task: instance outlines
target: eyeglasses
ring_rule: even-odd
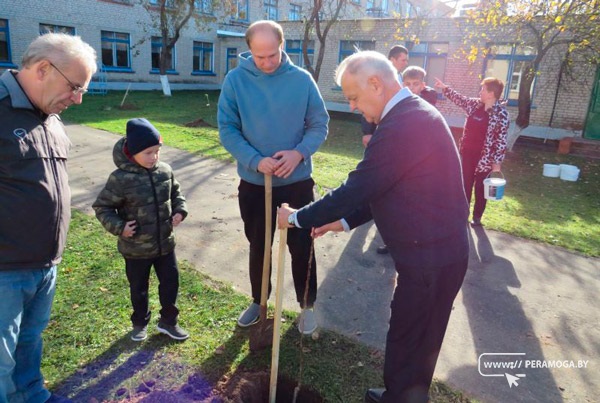
[[[68,82],[68,83],[72,91],[73,95],[82,95],[87,94],[88,90],[78,85],[76,85],[70,80],[51,62],[48,63]]]

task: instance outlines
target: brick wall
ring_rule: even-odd
[[[72,0],[61,2],[42,0],[1,0],[0,17],[9,21],[13,63],[18,64],[27,45],[39,34],[39,23],[71,26],[100,53],[101,47],[100,30],[129,33],[132,46],[146,37],[146,42],[133,48],[131,62],[133,73],[108,72],[108,82],[159,82],[158,74],[151,74],[151,46],[148,37],[158,32],[147,32],[144,27],[150,26],[150,16],[136,1],[118,0]],[[575,79],[563,80],[559,88],[558,73],[565,49],[557,49],[547,54],[536,83],[531,118],[532,125],[572,129],[581,129],[587,113],[595,72],[583,63],[573,65]],[[222,82],[226,69],[226,51],[230,46],[240,52],[247,50],[244,39],[230,36],[217,36],[216,29],[243,33],[248,25],[220,15],[209,30],[197,31],[193,22],[184,30],[176,46],[176,75],[168,75],[171,83],[190,83],[215,86]],[[334,84],[334,70],[339,62],[340,40],[375,40],[377,50],[385,55],[391,46],[399,42],[397,34],[405,32],[399,21],[391,19],[355,19],[340,21],[333,26],[327,39],[325,54],[318,84],[326,101],[346,103],[341,90]],[[484,66],[481,59],[470,65],[459,51],[463,40],[460,25],[465,20],[439,18],[430,20],[418,35],[423,42],[446,42],[449,48],[443,81],[467,96],[477,97]],[[192,75],[192,57],[193,41],[213,42],[214,76]],[[464,112],[443,98],[437,105],[452,125],[461,126],[464,120]],[[287,39],[302,39],[304,29],[301,21],[281,21]],[[249,0],[249,20],[254,21],[264,17],[264,0]],[[309,10],[307,1],[281,0],[279,4],[279,18],[287,18],[290,3],[301,4],[305,13]],[[367,1],[361,0],[361,6],[349,9],[349,14],[363,12]],[[319,49],[319,42],[315,39],[315,62]],[[511,118],[516,119],[516,108],[510,107]]]
[[[543,62],[536,82],[530,121],[531,125],[573,129],[581,129],[587,113],[595,75],[593,70],[581,63],[573,66],[576,80],[564,78],[559,88],[558,81],[558,73],[561,61],[564,57],[564,49],[555,49],[547,55]],[[393,19],[368,20],[351,20],[341,21],[334,25],[327,38],[325,55],[318,83],[325,100],[336,102],[345,102],[343,95],[334,82],[334,72],[339,60],[340,41],[349,39],[360,40],[376,40],[376,50],[386,55],[390,47],[398,42],[396,32],[403,32],[398,21]],[[480,57],[471,65],[460,51],[462,43],[461,19],[432,19],[419,35],[422,42],[447,42],[449,47],[444,76],[439,78],[454,89],[467,96],[478,97],[480,83],[484,73],[484,60]],[[461,126],[464,121],[464,112],[446,99],[440,99],[437,104],[438,109],[445,115],[451,125]],[[288,39],[302,39],[302,22],[282,22]],[[517,108],[512,106],[508,108],[512,120],[517,119]],[[315,56],[318,51],[318,41],[315,50]]]

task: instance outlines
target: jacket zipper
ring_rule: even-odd
[[[153,179],[151,171],[147,169],[147,171],[152,189],[155,208],[156,214],[157,230],[156,228],[157,234],[158,246],[159,256],[162,256],[162,242],[160,234],[161,234],[160,229],[160,220],[159,207],[157,198],[155,185]]]
[[[62,213],[62,204],[61,202],[62,198],[60,188],[60,179],[58,173],[58,169],[56,165],[56,159],[51,146],[49,135],[48,136],[47,121],[41,122],[44,129],[44,134],[46,138],[46,146],[49,158],[48,158],[54,179],[55,187],[55,194],[56,198],[57,212],[55,224],[56,229],[55,234],[55,241],[54,243],[55,247],[51,257],[51,265],[57,254],[59,245],[60,235],[60,224]]]

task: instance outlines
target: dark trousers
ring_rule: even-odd
[[[161,316],[160,321],[165,324],[170,325],[176,325],[179,311],[176,305],[179,283],[179,279],[178,268],[175,253],[171,253],[156,258],[148,259],[125,259],[126,265],[126,273],[130,288],[130,293],[133,310],[131,317],[132,324],[135,326],[146,326],[149,322],[151,315],[149,308],[149,300],[148,296],[150,272],[153,265],[159,282],[158,289],[161,308],[160,312]]]
[[[265,240],[265,188],[242,180],[239,186],[239,203],[245,234],[250,244],[249,271],[253,299],[256,304],[260,303]],[[291,256],[292,273],[297,299],[301,307],[305,307],[304,300],[305,287],[311,253],[312,241],[310,234],[311,229],[303,229],[293,228],[288,230],[287,243]],[[311,178],[294,184],[272,188],[272,234],[271,243],[273,242],[276,225],[276,208],[283,203],[287,203],[293,208],[300,208],[314,200],[313,190],[314,182]],[[313,252],[310,264],[310,277],[306,307],[312,307],[316,299],[317,280],[316,271],[316,261]],[[269,296],[271,291],[271,281],[269,281]]]
[[[445,266],[431,269],[423,269],[396,265],[398,272],[398,282],[391,305],[390,327],[387,335],[384,368],[384,381],[386,389],[382,401],[388,403],[405,403],[427,402],[429,389],[455,297],[460,289],[468,264],[468,257],[459,262]]]
[[[471,197],[474,187],[475,195],[475,202],[473,212],[473,220],[480,220],[485,210],[487,202],[484,196],[484,186],[483,182],[492,170],[488,170],[484,172],[476,172],[476,168],[481,157],[481,150],[462,150],[461,155],[463,181],[465,192],[469,205],[471,201]]]

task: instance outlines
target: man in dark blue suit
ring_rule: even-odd
[[[426,402],[436,363],[448,322],[454,299],[460,288],[467,268],[469,250],[467,232],[468,207],[462,184],[459,156],[450,131],[442,115],[432,106],[400,85],[394,67],[384,56],[376,52],[358,52],[344,60],[336,70],[336,81],[342,88],[352,110],[359,110],[367,120],[378,125],[361,161],[345,183],[319,200],[295,211],[285,204],[278,211],[279,228],[290,227],[312,228],[313,238],[331,231],[349,230],[373,219],[394,260],[398,276],[391,307],[390,327],[387,336],[384,370],[385,389],[369,389],[365,398],[367,402]]]

